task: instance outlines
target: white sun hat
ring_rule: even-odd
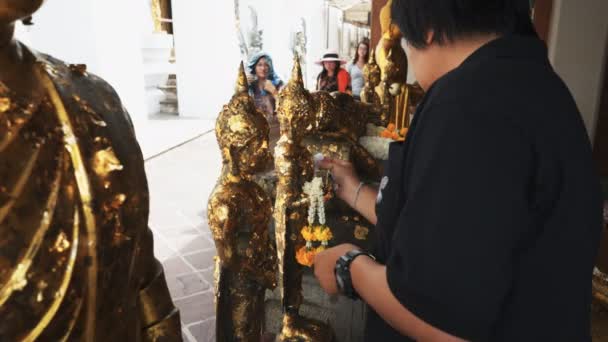
[[[321,65],[325,62],[332,62],[332,61],[336,62],[340,62],[340,64],[345,64],[346,60],[340,58],[338,52],[334,50],[329,50],[324,53],[322,58],[320,60],[316,61],[316,64]]]

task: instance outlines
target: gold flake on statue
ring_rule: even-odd
[[[70,248],[70,242],[66,234],[62,231],[61,231],[53,245],[52,251],[55,251],[59,253],[63,253],[65,251]]]
[[[107,177],[110,173],[115,171],[119,171],[123,169],[123,165],[122,165],[111,147],[96,152],[93,159],[93,169],[97,175],[103,178]]]
[[[110,202],[110,207],[113,209],[119,209],[124,203],[126,199],[126,195],[124,194],[118,194],[116,195],[115,195],[111,203]]]
[[[70,64],[69,67],[70,70],[74,73],[81,76],[86,75],[87,70],[87,66],[84,64]]]
[[[229,125],[231,131],[237,133],[243,133],[248,130],[250,129],[250,127],[243,118],[239,115],[231,116],[228,120],[228,127]]]
[[[48,283],[43,280],[40,280],[37,284],[37,288],[38,292],[36,296],[36,301],[40,303],[40,302],[44,301],[44,292],[47,287],[48,287]]]
[[[366,240],[369,232],[369,229],[365,227],[358,225],[356,225],[354,233],[355,238],[359,240]]]
[[[29,269],[31,264],[31,260],[27,260],[18,264],[12,276],[8,281],[5,287],[11,291],[19,291],[23,290],[28,283],[26,274],[28,269]]]
[[[11,99],[8,97],[0,97],[0,113],[4,113],[8,111],[10,109],[11,105]]]

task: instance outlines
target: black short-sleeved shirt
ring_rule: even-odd
[[[475,341],[590,341],[591,276],[598,247],[602,216],[600,185],[594,169],[589,141],[580,115],[569,91],[550,66],[544,44],[535,37],[507,36],[489,43],[475,52],[460,66],[436,81],[419,107],[405,143],[393,143],[378,199],[378,259],[387,266],[387,281],[392,292],[405,307],[427,323],[456,336]],[[366,341],[407,341],[370,309],[366,332]]]

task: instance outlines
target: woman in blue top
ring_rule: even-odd
[[[351,82],[353,97],[358,100],[360,99],[360,94],[364,85],[363,69],[367,62],[369,58],[369,42],[366,38],[359,43],[354,59],[347,67],[347,70],[351,77]]]
[[[262,111],[271,126],[278,123],[275,115],[276,105],[276,97],[279,91],[283,86],[282,80],[278,77],[274,71],[272,59],[266,52],[258,52],[251,57],[248,65],[248,69],[250,74],[249,81],[249,91],[254,100],[256,107]]]

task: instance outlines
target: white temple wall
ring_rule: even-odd
[[[141,30],[143,15],[137,15],[144,12],[144,2],[117,0],[53,0],[45,3],[43,7],[34,17],[35,26],[26,28],[19,26],[18,37],[35,49],[52,55],[69,63],[87,64],[89,71],[98,75],[106,80],[116,89],[135,122],[147,115],[145,103],[143,71],[143,65],[141,53]]]
[[[550,59],[556,71],[563,79],[571,91],[582,114],[589,135],[593,142],[598,115],[602,81],[605,76],[604,64],[608,39],[608,0],[555,0],[549,50]]]
[[[236,34],[234,18],[234,1],[220,1],[174,0],[173,5],[173,11],[177,66],[178,97],[180,109],[180,115],[214,119],[233,93],[240,57]]]

